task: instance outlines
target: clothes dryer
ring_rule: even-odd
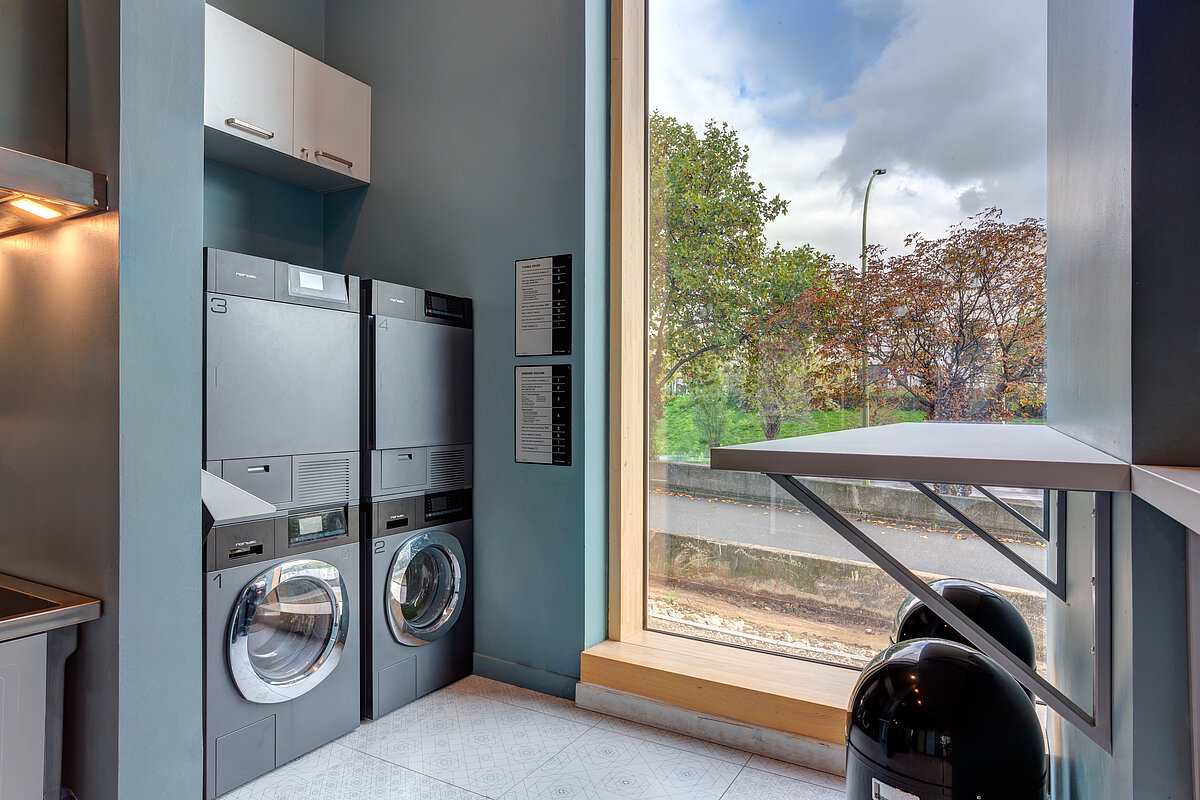
[[[374,280],[363,281],[363,489],[363,500],[378,501],[424,492],[471,486],[472,471],[473,411],[473,305],[470,299]]]
[[[473,529],[471,515],[471,489],[434,492],[372,504],[364,547],[364,566],[362,716],[374,720],[420,697],[472,673],[474,633],[472,607],[472,574]]]
[[[337,506],[224,522],[205,507],[211,525],[204,542],[205,799],[210,800],[353,730],[359,723],[360,631],[356,616],[360,601],[360,561],[357,506]]]
[[[358,502],[360,495],[360,291],[358,278],[207,247],[206,259],[204,464],[208,471],[281,509],[307,508],[323,504]]]

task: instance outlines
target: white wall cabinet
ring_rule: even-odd
[[[206,6],[204,125],[225,133],[283,153],[291,154],[293,150],[293,48],[211,6]]]
[[[205,79],[205,156],[320,192],[365,185],[370,179],[371,87],[211,6],[206,6]]]
[[[293,154],[297,157],[366,182],[370,181],[370,132],[371,90],[369,86],[297,50],[294,55],[294,115]]]

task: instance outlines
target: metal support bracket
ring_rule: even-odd
[[[992,658],[1022,685],[1107,752],[1112,754],[1112,565],[1111,554],[1112,496],[1110,492],[1095,492],[1094,530],[1095,578],[1093,593],[1095,651],[1093,657],[1093,710],[1088,713],[1024,662],[1018,658],[960,610],[931,589],[925,582],[792,475],[764,473],[772,480],[911,593],[934,610],[982,652]],[[1056,572],[1065,579],[1065,528],[1061,524],[1065,519],[1065,491],[1059,494],[1059,522]]]
[[[973,488],[980,492],[1000,508],[1022,523],[1032,531],[1038,535],[1048,542],[1050,538],[1048,529],[1036,525],[1023,514],[1012,507],[983,486],[973,484]],[[1048,496],[1043,498],[1048,501]],[[1043,508],[1048,507],[1045,504]]]
[[[1065,569],[1065,559],[1055,558],[1055,569],[1060,572],[1053,581],[1047,575],[1013,551],[992,534],[981,527],[943,497],[921,482],[911,482],[912,485],[957,521],[992,547],[1013,564],[1055,596],[1065,601],[1066,597],[1066,585],[1062,573]],[[1042,535],[1042,531],[1009,506],[1003,506],[1011,513],[1026,522],[1028,526]],[[994,497],[988,491],[982,490],[988,497]],[[1064,538],[1060,529],[1059,538]],[[1000,505],[1000,500],[994,500]]]

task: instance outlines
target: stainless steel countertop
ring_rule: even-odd
[[[0,642],[32,635],[97,619],[102,611],[100,600],[6,575],[0,574],[0,614],[8,614],[0,617]]]

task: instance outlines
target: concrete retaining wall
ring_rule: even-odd
[[[958,529],[961,525],[916,489],[852,481],[811,478],[802,480],[836,509],[844,513],[912,524],[928,524],[932,520],[942,527]],[[649,472],[649,488],[708,497],[732,497],[789,507],[799,507],[798,503],[763,474],[710,469],[705,465],[668,462],[651,462]],[[1040,541],[1035,533],[986,498],[947,496],[948,501],[987,531],[1021,541],[1031,542]],[[1022,500],[1005,501],[1040,526],[1042,515],[1041,506]]]
[[[875,565],[760,546],[756,546],[651,529],[648,538],[649,573],[653,579],[676,579],[738,594],[763,596],[782,601],[816,602],[879,617],[890,623],[908,592]],[[1013,603],[1031,625],[1040,658],[1042,657],[1044,598],[1041,594],[1020,589],[996,587],[998,591]],[[942,576],[915,573],[928,582]]]

